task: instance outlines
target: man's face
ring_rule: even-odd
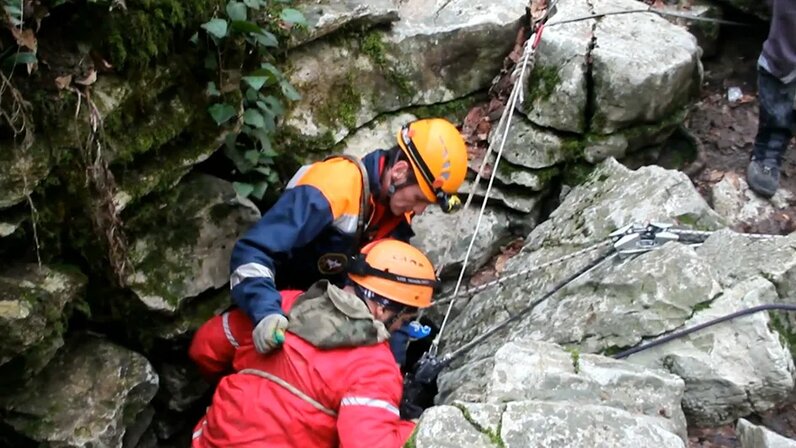
[[[411,321],[416,317],[417,313],[414,312],[410,313],[404,312],[399,314],[401,315],[389,326],[388,331],[391,333],[396,331],[402,327],[406,323]],[[395,311],[382,308],[380,315],[376,318],[385,324],[397,314]]]
[[[389,203],[390,209],[394,215],[399,216],[409,212],[414,212],[415,216],[423,213],[427,206],[431,204],[425,196],[418,185],[414,185],[406,186],[397,190],[392,196]]]
[[[391,211],[394,215],[399,216],[409,212],[414,212],[415,216],[423,213],[427,206],[431,204],[417,184],[413,182],[411,185],[407,185],[411,176],[412,170],[408,162],[404,161],[399,161],[391,168],[390,175],[390,179],[391,185],[395,186],[396,190],[390,198],[389,205]]]

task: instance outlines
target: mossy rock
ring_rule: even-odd
[[[78,36],[90,42],[106,56],[111,64],[118,69],[142,72],[159,62],[191,49],[188,40],[192,34],[199,30],[199,26],[211,18],[226,3],[216,0],[195,0],[187,2],[172,0],[128,0],[124,2],[125,8],[117,7],[109,8],[113,3],[108,0],[88,3],[69,19],[68,27]],[[96,26],[86,27],[87,22]]]
[[[0,151],[0,209],[13,206],[25,200],[27,196],[33,192],[35,188],[50,172],[53,162],[53,153],[51,147],[46,142],[35,142],[28,148],[11,144]]]
[[[106,133],[111,151],[104,154],[107,162],[123,162],[130,161],[138,155],[160,147],[180,135],[196,117],[197,108],[179,96],[170,99],[158,101],[137,117],[118,114],[112,115],[106,123]]]
[[[212,317],[221,313],[232,304],[228,287],[219,289],[208,291],[186,302],[175,316],[166,316],[161,313],[151,313],[150,325],[135,328],[138,337],[144,346],[152,346],[156,340],[176,340],[190,336]]]
[[[222,145],[226,132],[200,118],[183,132],[165,145],[155,149],[132,163],[113,167],[118,187],[114,199],[117,210],[121,211],[129,205],[152,193],[165,191],[173,187],[190,171],[192,167],[206,160]]]
[[[135,418],[152,399],[158,388],[158,377],[149,362],[141,355],[97,337],[80,335],[68,342],[66,346],[40,374],[33,378],[28,386],[0,398],[0,406],[4,411],[4,421],[18,432],[44,446],[72,447],[85,446],[122,446],[122,439],[128,426],[134,422]]]
[[[4,335],[0,342],[0,365],[15,364],[9,369],[23,376],[30,376],[43,367],[60,344],[72,306],[81,302],[87,280],[85,276],[75,269],[67,266],[38,266],[34,264],[16,264],[3,267],[0,271],[0,331]],[[17,367],[21,365],[26,366],[27,372]],[[13,379],[5,376],[4,381]]]
[[[345,35],[339,32],[334,39],[318,40],[295,50],[283,70],[290,81],[302,95],[302,99],[293,104],[287,112],[283,126],[292,138],[283,142],[294,152],[296,147],[307,148],[303,141],[312,140],[315,152],[328,150],[357,129],[383,114],[407,110],[419,106],[447,103],[489,89],[494,75],[502,68],[504,56],[509,53],[525,12],[525,5],[520,2],[512,2],[488,8],[469,3],[461,8],[444,8],[436,14],[431,10],[400,11],[407,19],[403,26],[388,29],[374,28]],[[330,145],[318,149],[319,138]]]
[[[173,189],[161,195],[155,196],[139,206],[126,210],[125,215],[131,217],[127,222],[127,233],[130,238],[129,253],[133,271],[127,278],[127,284],[149,309],[174,313],[186,298],[194,297],[210,289],[220,288],[227,283],[229,275],[229,258],[235,242],[249,227],[259,220],[260,213],[251,202],[236,195],[231,183],[206,175],[194,175],[186,179]]]

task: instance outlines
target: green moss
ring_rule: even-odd
[[[796,358],[796,333],[791,328],[784,317],[780,314],[775,312],[769,312],[770,321],[769,322],[770,329],[774,331],[779,335],[782,345],[790,350],[792,356]]]
[[[469,96],[446,102],[423,106],[411,107],[405,111],[420,118],[433,118],[438,117],[445,118],[454,123],[458,123],[463,121],[468,112],[475,106],[484,101],[487,97],[485,92],[480,92]]]
[[[371,61],[375,66],[379,68],[386,77],[389,83],[396,87],[401,98],[410,99],[414,96],[415,92],[411,80],[405,75],[400,72],[399,68],[388,64],[387,55],[387,49],[382,37],[384,32],[374,29],[360,35],[360,49]]]
[[[537,170],[533,172],[537,177],[542,185],[545,185],[551,182],[555,177],[559,175],[560,171],[559,167],[547,167],[549,168],[544,168]]]
[[[583,159],[585,154],[586,140],[584,139],[569,138],[565,138],[562,142],[561,148],[561,152],[564,156],[565,160],[572,161],[578,161]]]
[[[86,37],[93,42],[117,69],[129,69],[142,70],[179,49],[188,45],[188,38],[199,29],[200,24],[210,19],[214,12],[224,4],[217,0],[192,0],[187,2],[176,0],[126,0],[126,8],[113,8],[110,12],[108,2],[88,3],[88,9],[80,18],[96,26],[88,27],[91,31]]]
[[[546,100],[550,98],[556,87],[561,81],[557,68],[552,66],[546,66],[537,63],[534,67],[529,77],[529,94],[526,100],[531,104],[538,100]]]
[[[624,346],[619,346],[613,345],[603,349],[600,353],[600,354],[607,357],[611,357],[628,349],[632,347]]]
[[[362,37],[361,46],[362,51],[370,58],[373,63],[379,67],[385,67],[387,62],[386,55],[386,49],[381,36],[383,35],[379,32],[374,30],[367,33]]]
[[[109,116],[105,123],[105,130],[114,152],[113,157],[114,163],[131,161],[137,155],[158,147],[177,137],[188,125],[195,115],[197,109],[185,103],[178,96],[167,102],[159,102],[153,107],[136,115],[120,111]]]
[[[595,166],[583,161],[576,162],[572,162],[565,164],[562,173],[562,182],[567,185],[572,186],[580,185],[588,180],[595,169]]]
[[[649,124],[636,126],[619,131],[627,138],[630,147],[635,147],[648,146],[644,144],[652,138],[659,137],[663,135],[668,135],[680,124],[685,120],[687,113],[687,109],[678,109],[678,110],[654,124]]]
[[[194,216],[206,199],[202,197],[202,192],[193,191],[189,188],[178,188],[166,192],[139,206],[132,209],[125,209],[125,216],[131,217],[127,221],[127,235],[144,238],[148,246],[145,253],[137,253],[131,248],[130,256],[133,262],[135,270],[146,274],[146,283],[135,286],[141,293],[163,297],[169,304],[177,304],[181,298],[179,294],[184,278],[190,274],[190,266],[173,253],[193,244],[199,239],[200,220]]]
[[[572,363],[575,375],[576,374],[580,373],[580,366],[579,362],[580,358],[580,353],[578,347],[572,347],[565,350],[570,353]]]
[[[217,147],[221,131],[213,124],[201,119],[195,122],[180,135],[162,147],[150,152],[143,160],[125,166],[113,168],[119,190],[129,195],[131,202],[153,192],[161,192],[167,190],[189,171],[194,162],[211,154]]]
[[[273,142],[275,148],[280,148],[281,155],[293,158],[299,165],[304,163],[308,159],[317,158],[319,154],[323,154],[333,147],[337,143],[330,129],[318,136],[307,136],[300,133],[294,128],[284,126],[279,128]]]
[[[710,308],[711,304],[712,304],[713,300],[707,300],[707,301],[696,303],[698,304],[694,305],[692,309],[694,314],[695,313]]]
[[[346,79],[333,86],[331,90],[332,95],[328,98],[322,108],[319,109],[317,116],[320,122],[329,127],[334,127],[341,125],[349,129],[354,129],[357,125],[357,114],[361,108],[362,99],[356,87],[356,81],[354,73],[349,73]]]
[[[404,445],[404,448],[415,448],[416,446],[417,427],[415,427],[415,428],[407,441]]]
[[[453,405],[460,410],[467,421],[480,432],[487,436],[491,443],[500,448],[505,448],[506,446],[500,435],[501,432],[502,420],[498,422],[498,427],[495,429],[489,428],[485,428],[475,421],[465,406],[458,404]]]
[[[703,223],[700,216],[692,214],[682,214],[674,217],[676,221],[680,224],[688,227],[695,230],[707,231],[716,230],[712,227]]]

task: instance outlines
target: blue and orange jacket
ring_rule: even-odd
[[[324,278],[341,287],[346,279],[341,263],[370,241],[390,236],[407,242],[413,235],[410,225],[410,216],[394,216],[388,207],[377,200],[381,192],[381,175],[385,166],[388,151],[378,150],[365,156],[362,161],[368,175],[370,194],[370,216],[366,217],[368,224],[357,243],[357,228],[362,196],[362,175],[357,164],[343,158],[332,158],[302,167],[288,183],[286,190],[276,203],[236,244],[232,252],[230,285],[233,301],[249,315],[255,324],[268,315],[281,312],[281,300],[277,288],[305,289],[318,280]]]

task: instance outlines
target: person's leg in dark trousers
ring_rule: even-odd
[[[782,159],[792,137],[792,127],[794,123],[794,97],[796,93],[796,81],[786,84],[768,72],[763,67],[758,67],[758,76],[759,125],[751,161],[747,169],[747,178],[750,188],[762,196],[768,198],[772,197],[778,188]]]

